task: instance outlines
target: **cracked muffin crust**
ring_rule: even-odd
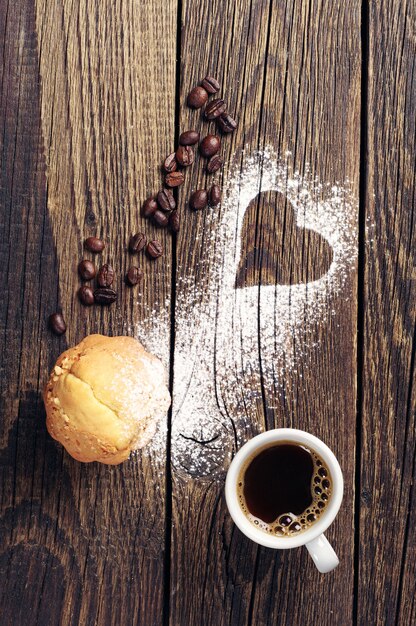
[[[140,342],[130,337],[108,337],[100,335],[91,335],[59,356],[43,392],[47,416],[47,428],[52,437],[59,441],[74,458],[83,462],[97,461],[108,464],[117,464],[127,459],[132,450],[145,446],[153,436],[158,422],[171,405],[165,369],[159,359],[145,350]]]

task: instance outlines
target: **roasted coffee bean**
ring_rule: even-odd
[[[131,286],[137,285],[141,280],[143,276],[143,273],[141,269],[137,267],[133,266],[131,266],[128,271],[126,275],[126,282]]]
[[[117,300],[117,294],[112,288],[108,287],[99,287],[94,292],[94,299],[96,303],[103,305],[109,305],[113,303]]]
[[[78,271],[80,276],[83,281],[88,281],[94,278],[96,273],[96,270],[94,265],[91,261],[83,259],[79,264],[78,267]]]
[[[165,172],[169,173],[177,170],[177,165],[175,153],[174,152],[169,155],[166,158],[163,164],[163,169],[164,167]]]
[[[205,109],[205,116],[207,120],[211,121],[217,119],[221,115],[226,112],[227,106],[223,99],[217,98],[208,103]]]
[[[179,212],[178,210],[174,210],[169,217],[169,225],[171,230],[176,233],[179,232],[180,226],[180,219]]]
[[[93,304],[94,302],[94,294],[91,288],[87,286],[84,285],[79,288],[78,292],[78,296],[80,300],[85,306],[89,306]]]
[[[148,198],[144,203],[141,210],[141,215],[146,218],[147,218],[151,217],[157,208],[157,203],[155,199],[153,198]]]
[[[52,332],[57,335],[62,335],[66,330],[66,324],[63,317],[61,313],[55,313],[50,315],[48,320],[49,326]]]
[[[169,214],[165,212],[158,209],[154,214],[152,219],[153,219],[156,224],[160,227],[164,227],[167,226],[169,219]]]
[[[129,251],[132,253],[137,253],[141,251],[146,245],[147,242],[146,237],[143,233],[136,233],[130,237],[129,244]]]
[[[209,205],[213,207],[217,206],[220,203],[221,199],[221,190],[219,186],[215,184],[213,185],[212,185],[209,191]]]
[[[211,174],[217,171],[222,167],[223,163],[223,161],[221,157],[217,154],[212,157],[208,162],[206,169],[207,172]]]
[[[153,240],[148,243],[146,250],[149,257],[153,259],[157,259],[158,257],[162,256],[163,252],[163,249],[161,244],[157,240]]]
[[[112,267],[108,264],[103,264],[100,268],[97,274],[97,284],[101,287],[107,287],[111,286],[114,280],[114,271]]]
[[[210,94],[214,94],[218,92],[220,88],[220,84],[219,83],[215,78],[210,76],[206,76],[201,82],[201,86]]]
[[[228,113],[224,113],[217,119],[218,125],[222,132],[225,133],[230,133],[234,131],[237,127],[237,123]]]
[[[90,237],[85,240],[84,245],[86,249],[94,253],[98,253],[102,251],[105,247],[105,243],[100,239],[96,237]]]
[[[184,180],[184,174],[181,172],[173,172],[166,175],[165,180],[166,185],[170,187],[177,187],[183,184]]]
[[[195,210],[199,210],[203,209],[207,206],[208,200],[208,195],[206,190],[196,190],[191,196],[189,202],[190,207]]]
[[[164,211],[170,211],[176,208],[176,203],[172,191],[164,188],[165,189],[160,190],[157,196],[157,201],[160,208]]]
[[[207,158],[211,157],[217,153],[220,148],[221,144],[220,138],[215,135],[209,134],[201,141],[199,148],[202,155]]]
[[[187,104],[192,108],[198,109],[202,107],[206,103],[208,99],[208,94],[206,90],[200,86],[196,86],[198,87],[193,88],[188,95],[187,100]]]
[[[188,145],[192,145],[196,144],[199,140],[200,135],[197,131],[191,130],[189,130],[182,133],[179,138],[179,143],[184,146]]]
[[[191,146],[185,145],[187,146],[179,146],[176,152],[176,159],[179,164],[184,167],[190,166],[194,161],[194,152]]]

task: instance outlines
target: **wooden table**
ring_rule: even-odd
[[[378,2],[229,0],[89,0],[1,0],[1,264],[1,412],[0,623],[4,626],[68,624],[213,625],[408,625],[416,623],[414,563],[416,558],[415,517],[415,233],[416,7],[412,0]],[[258,364],[252,383],[235,368],[229,378],[214,370],[218,414],[228,435],[235,416],[228,403],[231,393],[239,397],[243,420],[236,422],[235,438],[225,436],[223,461],[203,472],[175,463],[175,421],[182,398],[174,389],[188,340],[191,369],[206,357],[199,306],[214,257],[206,254],[207,241],[216,240],[216,216],[224,209],[193,213],[185,206],[191,190],[207,183],[201,159],[188,173],[179,194],[183,227],[177,237],[158,231],[166,253],[156,264],[142,260],[146,278],[134,293],[121,283],[129,261],[125,246],[131,232],[143,227],[153,236],[157,231],[138,216],[141,202],[160,187],[160,162],[174,147],[179,132],[194,126],[207,130],[198,113],[185,107],[186,93],[207,73],[219,77],[231,114],[240,120],[237,132],[223,139],[224,170],[219,179],[225,187],[246,156],[269,145],[282,157],[290,150],[293,168],[332,186],[350,181],[355,258],[342,289],[327,296],[327,315],[313,324],[312,335],[297,334],[297,366],[279,374],[274,390],[261,385],[261,348],[251,359]],[[168,362],[175,403],[152,448],[118,467],[78,464],[47,435],[40,393],[57,355],[89,333],[145,335],[153,330]],[[236,446],[263,429],[283,426],[303,428],[321,437],[337,454],[346,477],[343,508],[327,534],[340,556],[340,566],[330,575],[320,576],[303,548],[279,553],[252,544],[232,524],[223,499],[224,474]],[[280,193],[261,193],[251,206],[242,246],[245,285],[290,284],[326,275],[332,252],[323,238],[310,231],[298,234],[290,202]],[[119,278],[119,301],[112,309],[84,309],[75,296],[79,284],[76,269],[85,236],[103,235]],[[69,328],[61,339],[49,334],[46,323],[49,313],[62,309]],[[196,333],[179,321],[190,285],[195,287],[195,303],[187,312]],[[192,442],[202,455],[209,454],[209,444]],[[238,315],[231,299],[230,320]]]

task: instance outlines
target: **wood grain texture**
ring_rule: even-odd
[[[362,427],[358,601],[358,623],[407,625],[416,622],[416,608],[414,599],[416,546],[415,541],[415,428],[416,406],[415,373],[416,266],[415,199],[416,126],[416,52],[415,31],[416,9],[414,2],[393,3],[370,2],[369,7],[367,173],[367,190],[365,199],[367,232],[365,249],[364,316],[362,387]]]
[[[135,334],[138,321],[171,292],[171,243],[168,233],[161,235],[167,253],[154,264],[141,259],[145,275],[142,287],[133,292],[124,286],[123,275],[132,260],[125,250],[131,233],[144,226],[138,211],[143,200],[161,184],[157,165],[174,139],[174,104],[160,95],[160,84],[171,94],[175,92],[176,5],[172,2],[147,7],[144,12],[137,2],[47,2],[41,1],[1,2],[3,56],[1,89],[3,130],[1,199],[2,203],[2,320],[1,551],[1,571],[3,582],[0,597],[1,624],[118,624],[136,623],[159,624],[163,608],[163,581],[165,522],[165,461],[162,455],[136,454],[130,463],[114,468],[76,463],[46,433],[40,393],[51,365],[61,351],[90,332]],[[77,264],[84,255],[83,239],[96,233],[108,242],[103,259],[111,261],[116,270],[119,301],[112,309],[84,309],[77,300]],[[65,338],[55,339],[46,329],[46,317],[60,307],[69,325]],[[159,338],[169,354],[170,327]],[[161,29],[165,35],[162,49],[148,44],[157,40]],[[147,233],[153,237],[157,231],[145,224]]]
[[[183,323],[176,326],[174,404],[172,422],[173,488],[171,583],[170,613],[172,624],[352,624],[353,566],[353,518],[356,354],[355,349],[356,309],[356,283],[352,278],[342,294],[327,301],[337,315],[312,331],[312,340],[320,343],[319,349],[310,351],[310,337],[301,339],[298,348],[306,357],[303,365],[286,373],[283,389],[277,385],[274,392],[240,373],[238,364],[244,361],[244,345],[239,353],[239,338],[223,347],[221,323],[227,320],[220,306],[228,307],[228,323],[236,324],[245,311],[220,297],[212,325],[204,323],[205,288],[195,292],[196,312],[192,311],[192,335]],[[223,139],[222,150],[226,163],[222,180],[225,184],[252,152],[269,144],[282,155],[291,150],[293,167],[304,173],[309,162],[312,175],[331,184],[349,179],[358,198],[360,102],[360,2],[345,7],[333,2],[271,3],[258,1],[197,3],[185,0],[182,13],[181,78],[181,104],[189,91],[207,72],[218,77],[232,116],[239,118],[239,131]],[[223,496],[223,474],[236,447],[261,429],[293,425],[321,436],[338,455],[346,478],[345,505],[328,535],[341,555],[341,566],[329,577],[321,578],[303,550],[279,553],[254,546],[230,523]],[[325,274],[331,261],[331,252],[319,236],[298,234],[291,205],[277,193],[263,193],[252,201],[245,215],[237,279],[241,285],[291,284]],[[176,317],[180,314],[181,298],[188,299],[186,277],[205,286],[216,257],[207,253],[211,236],[216,237],[217,222],[208,214],[191,214],[185,214],[185,231],[179,237]],[[183,426],[182,411],[202,412],[206,404],[206,418],[221,424],[221,455],[213,446],[195,443],[185,469],[175,462],[176,422]],[[194,373],[210,348],[208,336],[216,336],[216,377],[213,386],[202,387]],[[209,185],[201,161],[188,175],[181,196],[183,205],[192,190]],[[214,126],[201,123],[200,113],[181,110],[180,131],[196,126],[206,131]],[[207,458],[209,470],[203,480],[190,475],[195,456]],[[189,352],[189,370],[194,372],[188,386],[177,385],[184,373],[181,351],[184,344]],[[260,372],[266,356],[256,347],[255,366]],[[242,423],[236,413],[246,410]],[[259,289],[258,311],[263,306]],[[249,401],[255,392],[258,402]],[[200,406],[194,402],[200,393]],[[215,393],[216,404],[209,400]]]
[[[10,626],[81,625],[200,626],[406,625],[415,623],[415,365],[415,139],[416,133],[415,2],[334,2],[330,0],[170,0],[166,2],[127,0],[0,0],[0,162],[0,624]],[[58,354],[90,332],[154,336],[163,355],[173,354],[173,410],[154,447],[118,467],[76,464],[47,434],[40,391]],[[337,571],[320,577],[304,549],[276,553],[249,542],[232,523],[223,499],[224,474],[235,451],[252,435],[277,426],[301,427],[320,436],[336,453],[345,474],[345,495],[340,514],[327,533],[342,561]],[[268,384],[264,321],[269,320],[264,291],[324,277],[334,258],[332,248],[321,234],[301,227],[287,193],[269,189],[253,193],[236,225],[236,237],[224,245],[223,228],[233,181],[246,168],[249,155],[268,146],[285,157],[287,166],[331,186],[349,180],[354,198],[361,194],[359,281],[352,270],[341,292],[327,296],[325,321],[317,322],[292,342],[297,365],[273,368],[274,385]],[[192,127],[204,133],[216,129],[186,107],[186,93],[207,73],[217,76],[239,130],[223,138],[224,171],[207,178],[199,156],[178,195],[182,220],[182,231],[174,238],[139,218],[140,203],[161,186],[159,165],[180,132]],[[85,236],[98,234],[108,242],[102,261],[111,261],[117,270],[118,304],[110,309],[83,309],[75,296],[79,284],[76,269]],[[165,256],[154,264],[143,261],[144,283],[134,296],[121,279],[131,260],[125,248],[130,234],[140,228],[164,241]],[[215,180],[228,190],[219,209],[193,213],[186,204],[191,192]],[[58,308],[63,310],[69,327],[65,337],[55,338],[46,330],[46,317]],[[249,289],[259,290],[249,311],[244,308]],[[273,317],[274,342],[280,337]],[[254,327],[254,340],[243,330]],[[358,224],[355,207],[351,223]]]

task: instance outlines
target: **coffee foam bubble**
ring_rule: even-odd
[[[314,463],[314,470],[311,482],[311,489],[312,501],[309,507],[299,515],[289,512],[280,514],[277,519],[270,523],[267,523],[251,514],[246,504],[244,496],[244,476],[247,468],[259,452],[248,460],[241,472],[237,487],[240,506],[248,519],[254,526],[268,533],[281,537],[291,537],[307,530],[317,522],[324,513],[332,497],[332,478],[329,470],[317,453],[308,447],[308,451],[311,455]]]

